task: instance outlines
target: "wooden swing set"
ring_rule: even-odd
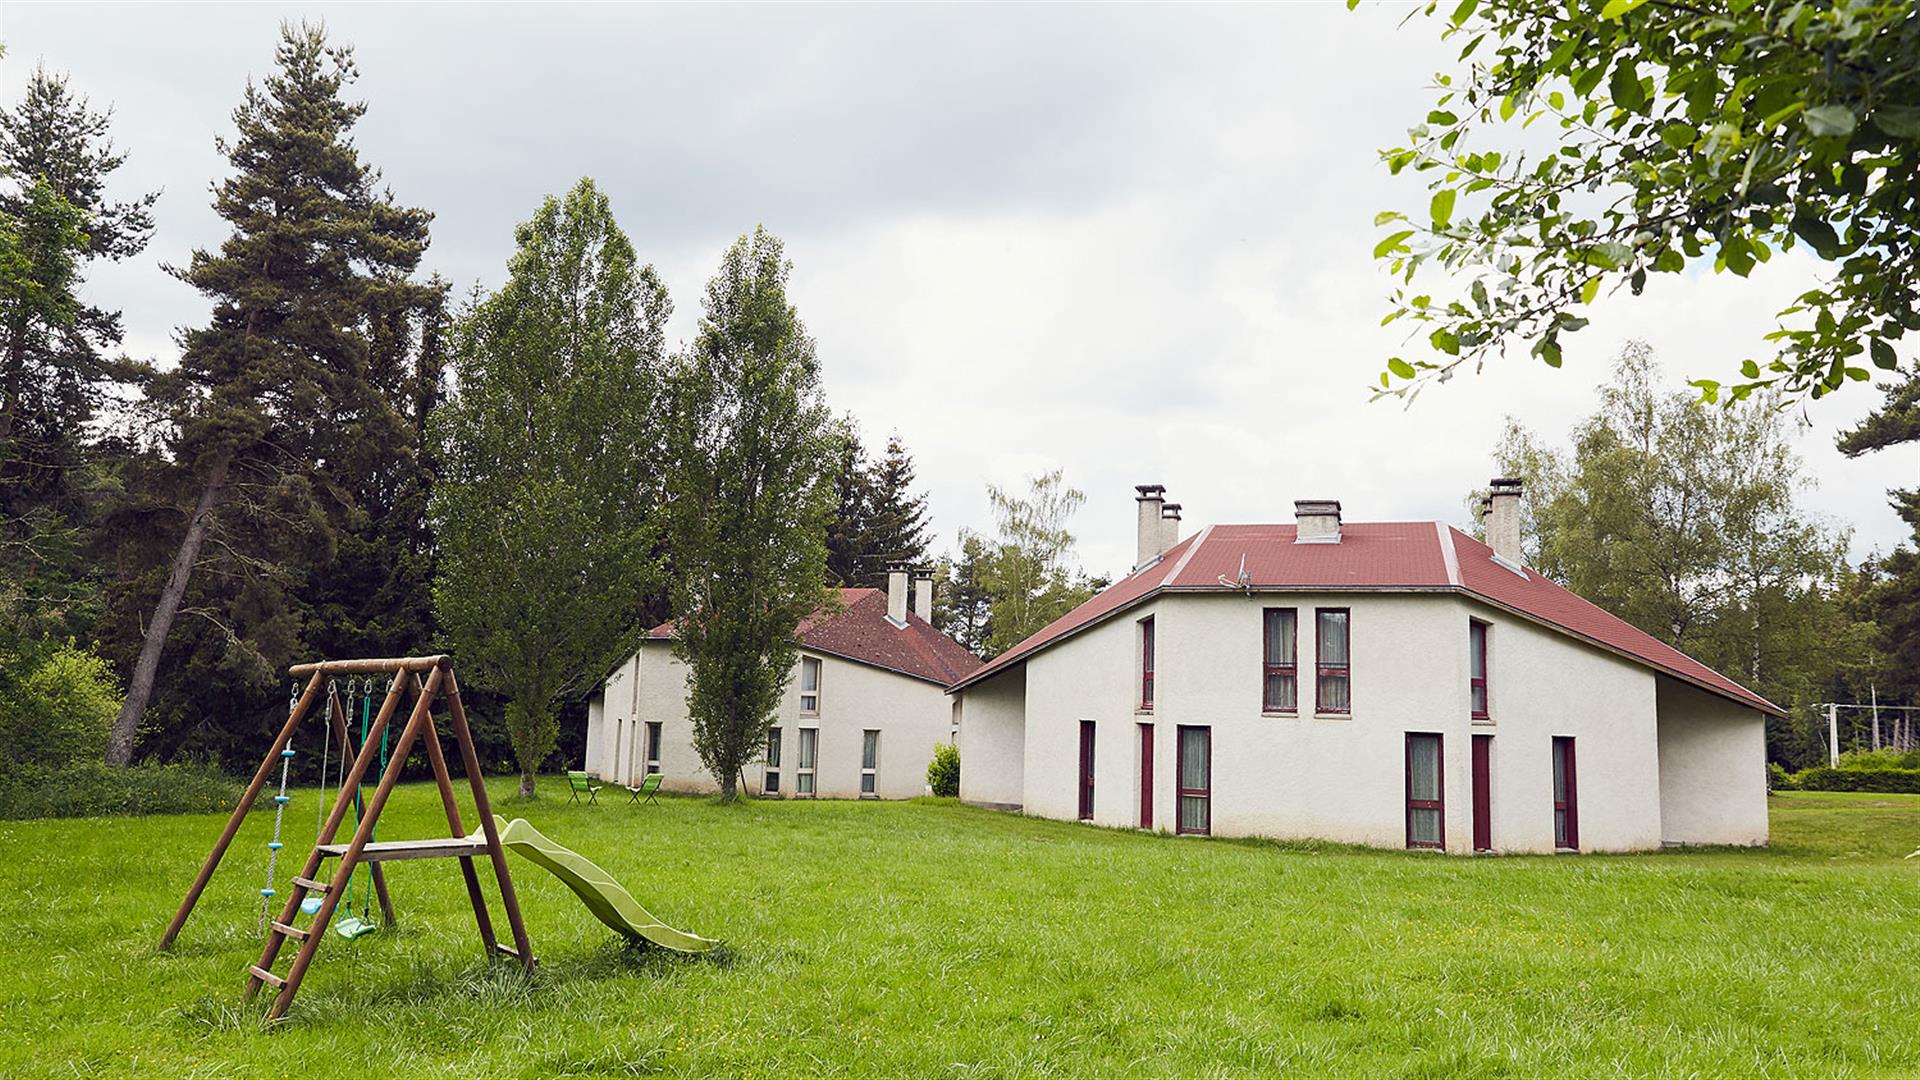
[[[289,674],[309,680],[161,939],[159,949],[170,949],[249,812],[262,792],[278,760],[284,786],[286,753],[300,724],[324,693],[331,734],[346,752],[350,745],[347,718],[332,677],[392,673],[392,680],[372,726],[364,732],[339,790],[352,789],[354,798],[336,797],[302,870],[294,876],[280,917],[270,921],[261,958],[247,969],[246,999],[252,1000],[264,984],[277,989],[267,1019],[283,1019],[360,862],[366,862],[386,920],[395,918],[381,864],[386,861],[456,857],[460,864],[484,949],[513,959],[530,972],[535,964],[449,656],[323,661],[291,666]],[[377,821],[417,740],[423,743],[444,807],[450,835],[416,840],[374,840]],[[480,820],[482,835],[470,837],[463,823],[432,710],[435,697],[444,697],[451,730]],[[399,705],[410,692],[415,702],[372,796],[363,800],[359,789]],[[473,860],[482,855],[490,860],[513,939],[512,947],[497,941]],[[291,966],[284,978],[271,969],[287,940],[300,943]],[[333,842],[351,804],[358,822],[347,844]],[[309,895],[321,898],[306,928],[293,925]],[[320,879],[322,864],[331,857],[338,861],[329,880]]]

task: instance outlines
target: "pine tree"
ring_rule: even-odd
[[[959,533],[959,556],[943,558],[936,566],[935,577],[942,584],[936,592],[933,626],[979,656],[989,659],[990,622],[992,606],[992,596],[986,581],[987,565],[992,555],[987,541],[976,533],[964,529]]]
[[[456,391],[431,421],[441,473],[431,505],[440,553],[434,607],[472,682],[506,696],[506,724],[520,771],[522,796],[534,795],[536,771],[555,747],[560,702],[594,684],[639,645],[638,604],[657,583],[660,568],[649,556],[658,534],[656,472],[663,440],[659,407],[668,298],[651,266],[638,265],[633,247],[614,222],[607,198],[584,178],[562,199],[550,197],[516,235],[518,246],[502,289],[472,304],[457,323],[452,354]]]
[[[870,466],[868,486],[872,494],[866,545],[873,571],[863,583],[883,586],[887,566],[897,563],[920,565],[926,560],[930,528],[927,519],[927,495],[913,491],[915,471],[911,457],[897,433],[889,437],[884,455]]]
[[[864,583],[873,573],[869,533],[873,497],[870,468],[860,436],[857,420],[849,413],[836,423],[834,483],[835,509],[827,530],[827,584],[838,587],[856,586]]]
[[[349,134],[366,109],[341,97],[356,74],[349,48],[328,46],[322,27],[283,25],[274,74],[248,88],[233,117],[238,137],[218,144],[236,172],[216,187],[215,209],[233,230],[218,252],[197,251],[176,275],[206,294],[214,307],[209,325],[183,333],[181,365],[153,380],[153,396],[175,419],[171,456],[187,474],[192,503],[165,581],[145,628],[124,706],[112,726],[107,761],[128,762],[170,635],[211,533],[218,537],[208,618],[221,624],[232,664],[252,674],[262,690],[278,682],[276,653],[297,643],[300,629],[289,598],[304,564],[330,557],[336,507],[351,498],[325,474],[351,441],[398,430],[396,406],[382,391],[370,318],[414,302],[423,287],[409,279],[427,245],[430,214],[399,206],[379,185],[379,174],[362,162]]]
[[[826,532],[834,507],[835,456],[843,452],[821,395],[815,347],[786,296],[790,265],[777,238],[758,229],[731,246],[708,287],[698,335],[675,366],[670,430],[669,519],[673,544],[671,593],[676,626],[674,652],[687,665],[695,748],[729,800],[736,796],[739,773],[760,747],[796,659],[796,629],[826,598]]]

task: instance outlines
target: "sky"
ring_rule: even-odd
[[[247,81],[270,72],[279,21],[317,18],[355,51],[360,77],[350,93],[370,104],[355,141],[400,201],[436,214],[426,266],[465,290],[500,284],[517,222],[586,175],[608,192],[620,224],[673,292],[672,342],[692,337],[702,288],[728,242],[760,224],[782,237],[794,265],[790,296],[817,341],[830,406],[857,415],[870,446],[897,432],[915,457],[941,550],[964,528],[991,530],[987,484],[1022,487],[1027,475],[1057,467],[1088,499],[1073,524],[1086,570],[1121,575],[1134,560],[1134,484],[1164,483],[1192,532],[1209,523],[1290,520],[1296,498],[1340,498],[1348,520],[1467,519],[1463,495],[1492,475],[1491,449],[1508,414],[1557,441],[1595,406],[1595,391],[1625,339],[1649,341],[1672,379],[1734,376],[1791,297],[1818,279],[1807,259],[1780,257],[1745,281],[1706,272],[1655,281],[1645,296],[1603,299],[1555,372],[1523,354],[1426,392],[1409,408],[1366,392],[1404,332],[1379,327],[1390,283],[1371,257],[1377,211],[1425,207],[1425,188],[1377,162],[1430,107],[1432,78],[1456,53],[1401,5],[1310,3],[1218,6],[862,5],[45,5],[8,0],[0,11],[0,101],[15,102],[36,61],[70,73],[74,87],[115,110],[114,138],[130,154],[116,192],[162,191],[153,243],[140,257],[92,272],[92,300],[125,311],[128,351],[164,364],[176,357],[175,331],[205,321],[205,299],[163,271],[224,238],[208,187],[228,172],[216,146]],[[1890,548],[1907,535],[1883,494],[1920,473],[1911,447],[1848,462],[1832,439],[1880,400],[1877,390],[1854,388],[1795,412],[1795,440],[1817,485],[1803,505],[1852,532],[1855,557]]]

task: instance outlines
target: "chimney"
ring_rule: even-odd
[[[1163,531],[1161,545],[1162,553],[1170,550],[1180,542],[1181,503],[1164,503],[1162,509],[1162,527]]]
[[[888,582],[888,612],[887,617],[895,626],[906,626],[908,598],[907,600],[909,570],[906,563],[897,562],[889,565]]]
[[[913,611],[922,620],[930,623],[933,615],[934,585],[932,568],[928,567],[920,567],[913,570],[914,586]]]
[[[1137,485],[1137,558],[1135,569],[1140,569],[1158,558],[1167,549],[1163,519],[1165,487],[1161,485]]]
[[[1496,557],[1515,568],[1523,565],[1520,519],[1520,507],[1523,485],[1521,478],[1494,478],[1490,481],[1489,494],[1483,504],[1483,524],[1488,544],[1494,551]]]
[[[1339,543],[1341,538],[1341,503],[1337,500],[1296,500],[1296,543]]]

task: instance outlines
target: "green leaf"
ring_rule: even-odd
[[[1430,206],[1430,210],[1435,230],[1441,230],[1447,228],[1450,222],[1456,199],[1456,192],[1451,188],[1443,188],[1434,194]]]
[[[1664,127],[1660,133],[1661,140],[1670,147],[1677,150],[1684,150],[1693,145],[1698,139],[1699,135],[1697,129],[1685,123],[1675,122]]]
[[[1380,259],[1395,251],[1407,250],[1404,241],[1414,234],[1414,230],[1404,230],[1393,233],[1381,240],[1372,251],[1374,259]]]
[[[1648,98],[1632,59],[1623,57],[1616,68],[1609,85],[1612,99],[1617,107],[1630,112],[1639,112],[1646,106]]]
[[[1510,120],[1517,110],[1517,102],[1514,94],[1508,94],[1502,100],[1499,107],[1499,114],[1502,121]]]
[[[1792,232],[1812,247],[1822,259],[1834,259],[1842,253],[1842,245],[1839,237],[1831,225],[1824,220],[1809,214],[1799,214],[1794,217],[1791,224]]]
[[[1459,355],[1459,337],[1444,328],[1435,330],[1430,336],[1429,341],[1436,350],[1452,355]]]
[[[1600,16],[1602,20],[1616,20],[1646,3],[1649,0],[1608,0],[1601,10]]]
[[[1450,127],[1458,124],[1458,118],[1454,113],[1444,110],[1434,110],[1429,113],[1426,122],[1430,125],[1440,127]]]
[[[1652,268],[1657,272],[1678,272],[1685,268],[1685,259],[1681,252],[1672,248],[1668,248],[1661,251],[1654,261]]]
[[[1587,304],[1592,304],[1597,295],[1602,281],[1600,275],[1595,275],[1586,282],[1581,291],[1581,302]]]
[[[1857,127],[1857,119],[1853,112],[1844,105],[1831,104],[1808,108],[1802,116],[1811,133],[1817,137],[1849,136]]]
[[[1456,27],[1464,24],[1467,19],[1471,17],[1478,5],[1479,0],[1462,0],[1455,9],[1450,18],[1451,23]]]
[[[1884,370],[1894,370],[1897,366],[1897,359],[1893,348],[1886,340],[1876,338],[1871,340],[1869,349],[1874,365]]]
[[[1538,357],[1550,367],[1558,369],[1562,364],[1562,351],[1556,340],[1551,337],[1544,337],[1536,341],[1531,351],[1533,355]]]
[[[1551,107],[1555,110],[1562,110],[1565,106],[1565,97],[1563,93],[1557,90],[1551,92],[1548,96],[1548,100]]]
[[[1404,214],[1392,210],[1379,212],[1375,217],[1373,223],[1377,227],[1383,226],[1397,220],[1405,220]]]
[[[1415,378],[1416,372],[1412,365],[1400,357],[1393,357],[1388,360],[1388,369],[1394,376],[1408,380]]]
[[[1871,116],[1872,122],[1884,133],[1899,138],[1913,140],[1920,140],[1920,107],[1904,106],[1889,106],[1876,109]]]
[[[1871,377],[1868,371],[1861,368],[1848,366],[1844,370],[1846,377],[1855,381],[1869,381]]]

